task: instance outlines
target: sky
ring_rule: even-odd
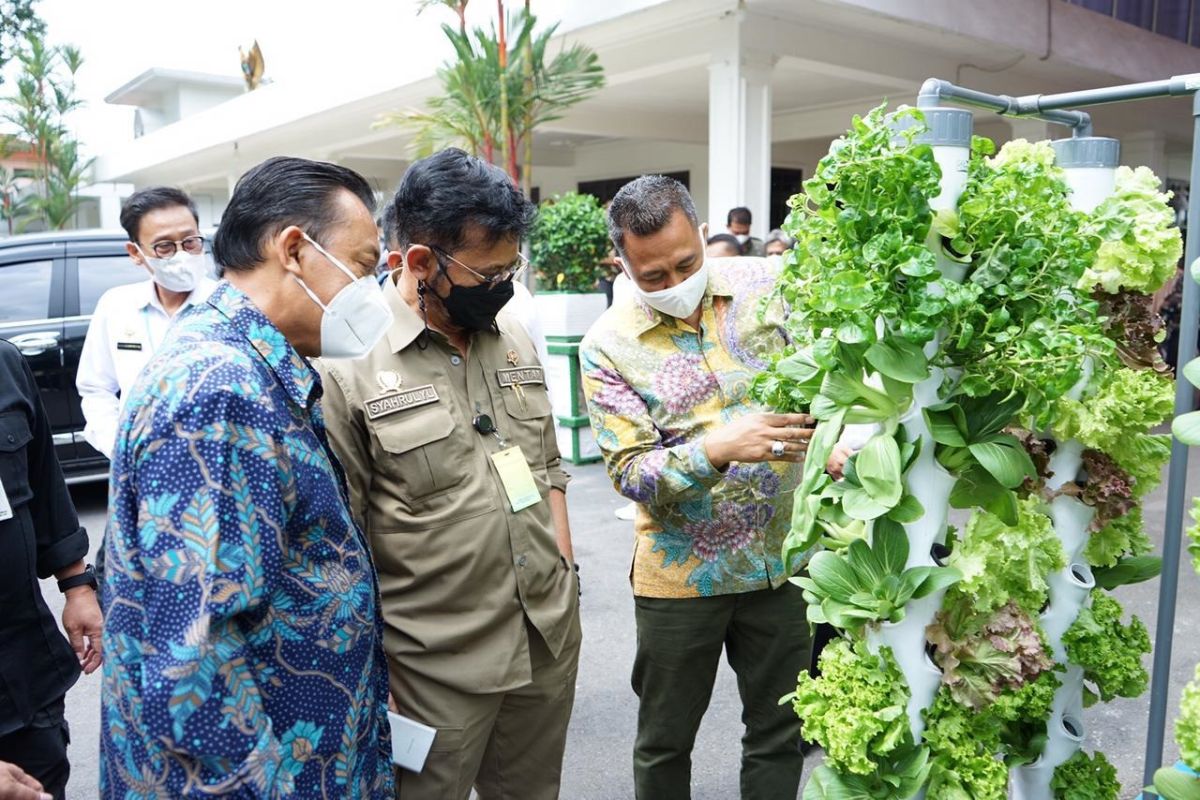
[[[386,70],[399,63],[427,62],[430,75],[450,53],[438,25],[457,20],[449,9],[435,8],[416,16],[417,0],[206,0],[197,3],[178,0],[40,0],[35,7],[46,22],[50,44],[73,44],[81,49],[85,63],[77,75],[77,92],[87,105],[69,121],[91,156],[133,137],[133,108],[105,105],[104,97],[151,66],[240,76],[239,45],[247,49],[256,38],[264,54],[266,77],[274,81],[325,87],[352,83],[357,75]],[[568,4],[595,0],[533,0],[533,10],[542,19],[558,19]],[[468,6],[468,23],[485,25],[495,16],[495,3],[476,0]],[[13,67],[10,63],[0,95],[11,94]]]

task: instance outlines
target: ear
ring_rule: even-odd
[[[301,273],[299,254],[305,242],[303,231],[297,226],[288,226],[279,232],[271,242],[265,253],[266,259],[274,261],[286,271],[299,277]]]
[[[152,269],[140,252],[137,246],[132,242],[126,242],[125,245],[126,252],[134,263],[147,270],[152,272]]]
[[[709,227],[707,222],[705,222],[700,224],[700,234],[703,241],[707,242],[709,235]]]
[[[389,250],[386,255],[386,262],[389,272],[394,271],[404,265],[405,255],[397,250]]]
[[[430,283],[435,277],[438,270],[438,263],[434,254],[428,246],[419,244],[413,244],[403,253],[403,265],[416,279]]]

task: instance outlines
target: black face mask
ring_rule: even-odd
[[[438,297],[454,325],[469,331],[479,331],[490,330],[494,328],[496,316],[514,295],[513,283],[511,279],[490,288],[485,284],[467,287],[457,285],[446,275],[451,287],[446,297]]]

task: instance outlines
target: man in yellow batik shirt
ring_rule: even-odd
[[[762,258],[704,258],[705,225],[699,225],[693,201],[683,185],[663,176],[644,176],[624,186],[609,208],[609,230],[634,291],[603,314],[580,347],[584,387],[595,432],[617,490],[638,504],[632,574],[638,642],[632,681],[640,702],[634,765],[637,798],[659,800],[690,797],[691,748],[709,699],[722,649],[737,675],[746,726],[741,773],[741,798],[796,798],[801,775],[800,720],[778,699],[794,689],[797,674],[808,666],[810,644],[801,589],[787,582],[797,567],[781,562],[781,543],[789,528],[793,493],[812,429],[809,416],[765,413],[748,395],[752,379],[786,343],[781,302],[761,306],[774,287],[778,265]]]

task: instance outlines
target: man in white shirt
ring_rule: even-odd
[[[216,284],[207,275],[207,261],[194,202],[183,191],[170,187],[154,187],[135,192],[123,205],[119,221],[131,240],[125,245],[130,258],[150,273],[147,281],[111,288],[100,298],[93,313],[81,355],[76,384],[80,394],[85,422],[84,437],[95,449],[111,459],[122,401],[147,362],[161,344],[174,320],[193,305],[203,302]]]

